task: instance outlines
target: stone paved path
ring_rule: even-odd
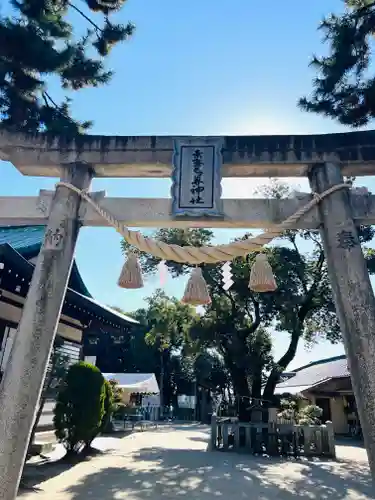
[[[305,499],[356,500],[375,499],[371,485],[365,451],[361,447],[347,446],[338,446],[338,462],[322,461],[289,461],[248,457],[244,455],[207,451],[208,428],[196,425],[184,426],[166,426],[150,432],[139,432],[124,438],[100,438],[95,442],[95,446],[107,451],[69,469],[56,467],[47,467],[50,478],[45,480],[39,479],[34,482],[39,491],[22,493],[19,499],[28,500],[156,500],[184,498],[188,500],[216,500],[222,498],[226,500]]]

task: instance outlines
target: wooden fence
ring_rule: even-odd
[[[228,451],[241,451],[256,454],[266,454],[276,456],[286,456],[291,455],[295,457],[304,456],[314,456],[335,458],[335,450],[333,426],[331,422],[327,422],[326,425],[303,426],[291,424],[268,423],[244,423],[232,418],[222,418],[212,415],[211,428],[211,445],[212,449]]]

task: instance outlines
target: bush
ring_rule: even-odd
[[[80,362],[69,368],[67,374],[58,394],[57,401],[54,411],[54,417],[55,433],[58,440],[63,443],[68,453],[78,453],[83,448],[89,448],[93,440],[100,432],[105,410],[104,404],[106,396],[105,381],[103,376],[98,368],[88,363]]]
[[[287,399],[282,399],[280,405],[281,403],[281,410],[278,414],[277,417],[284,420],[296,422],[298,418],[298,405],[296,401],[291,400]]]
[[[102,421],[101,428],[101,432],[111,432],[112,430],[111,418],[115,410],[114,397],[114,393],[112,384],[109,381],[105,380],[104,383],[105,394],[104,405],[104,415]]]
[[[317,425],[321,423],[321,418],[323,414],[323,410],[319,407],[315,405],[308,405],[300,410],[299,412],[298,419],[298,423],[301,425]]]
[[[119,388],[117,381],[113,380],[105,381],[105,400],[104,404],[105,408],[105,412],[101,428],[101,432],[113,432],[112,417],[117,411],[119,407],[122,400],[122,394],[123,392],[121,388]]]
[[[109,380],[109,383],[111,386],[113,394],[113,400],[115,407],[116,407],[122,403],[123,390],[118,386],[118,382],[115,380]]]
[[[315,405],[310,405],[303,407],[300,410],[296,401],[285,399],[281,401],[281,407],[282,411],[278,415],[279,418],[292,421],[301,425],[315,425],[319,424],[323,413],[323,410],[319,407]]]

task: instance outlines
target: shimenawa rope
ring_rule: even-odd
[[[279,236],[286,230],[294,228],[297,221],[305,215],[322,200],[331,194],[342,189],[347,189],[352,186],[348,183],[343,183],[333,186],[321,194],[314,193],[312,200],[283,222],[269,229],[265,232],[253,238],[222,245],[201,247],[186,246],[182,247],[178,245],[170,244],[143,236],[140,232],[130,230],[122,224],[109,212],[94,201],[86,191],[77,188],[71,184],[64,182],[57,182],[56,187],[65,187],[78,194],[102,217],[123,236],[128,243],[143,252],[148,253],[163,260],[196,265],[203,263],[217,263],[232,260],[236,257],[246,256],[248,253],[261,250],[263,246],[269,243],[275,238]]]

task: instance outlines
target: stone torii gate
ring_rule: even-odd
[[[313,193],[320,194],[331,187],[343,183],[343,176],[375,175],[375,131],[306,136],[210,137],[122,137],[82,136],[70,142],[38,136],[22,136],[2,131],[0,135],[0,159],[11,162],[23,175],[57,177],[81,190],[88,190],[93,177],[173,177],[172,199],[141,199],[103,198],[103,193],[92,194],[125,226],[172,227],[188,227],[269,228],[286,219],[309,201],[310,195],[303,199],[269,200],[220,200],[220,177],[289,177],[308,176]],[[95,226],[107,225],[78,194],[64,186],[58,186],[55,192],[41,191],[39,197],[0,197],[0,224],[39,224],[47,226],[45,240],[37,262],[10,358],[0,389],[0,500],[13,500],[16,496],[29,438],[67,286],[76,242],[80,225]],[[355,194],[346,190],[338,190],[319,202],[318,206],[297,222],[295,227],[321,230],[338,317],[340,322],[372,474],[375,479],[375,299],[356,230],[357,224],[373,224],[375,220],[375,196]],[[204,156],[205,162],[198,162],[200,155]]]

